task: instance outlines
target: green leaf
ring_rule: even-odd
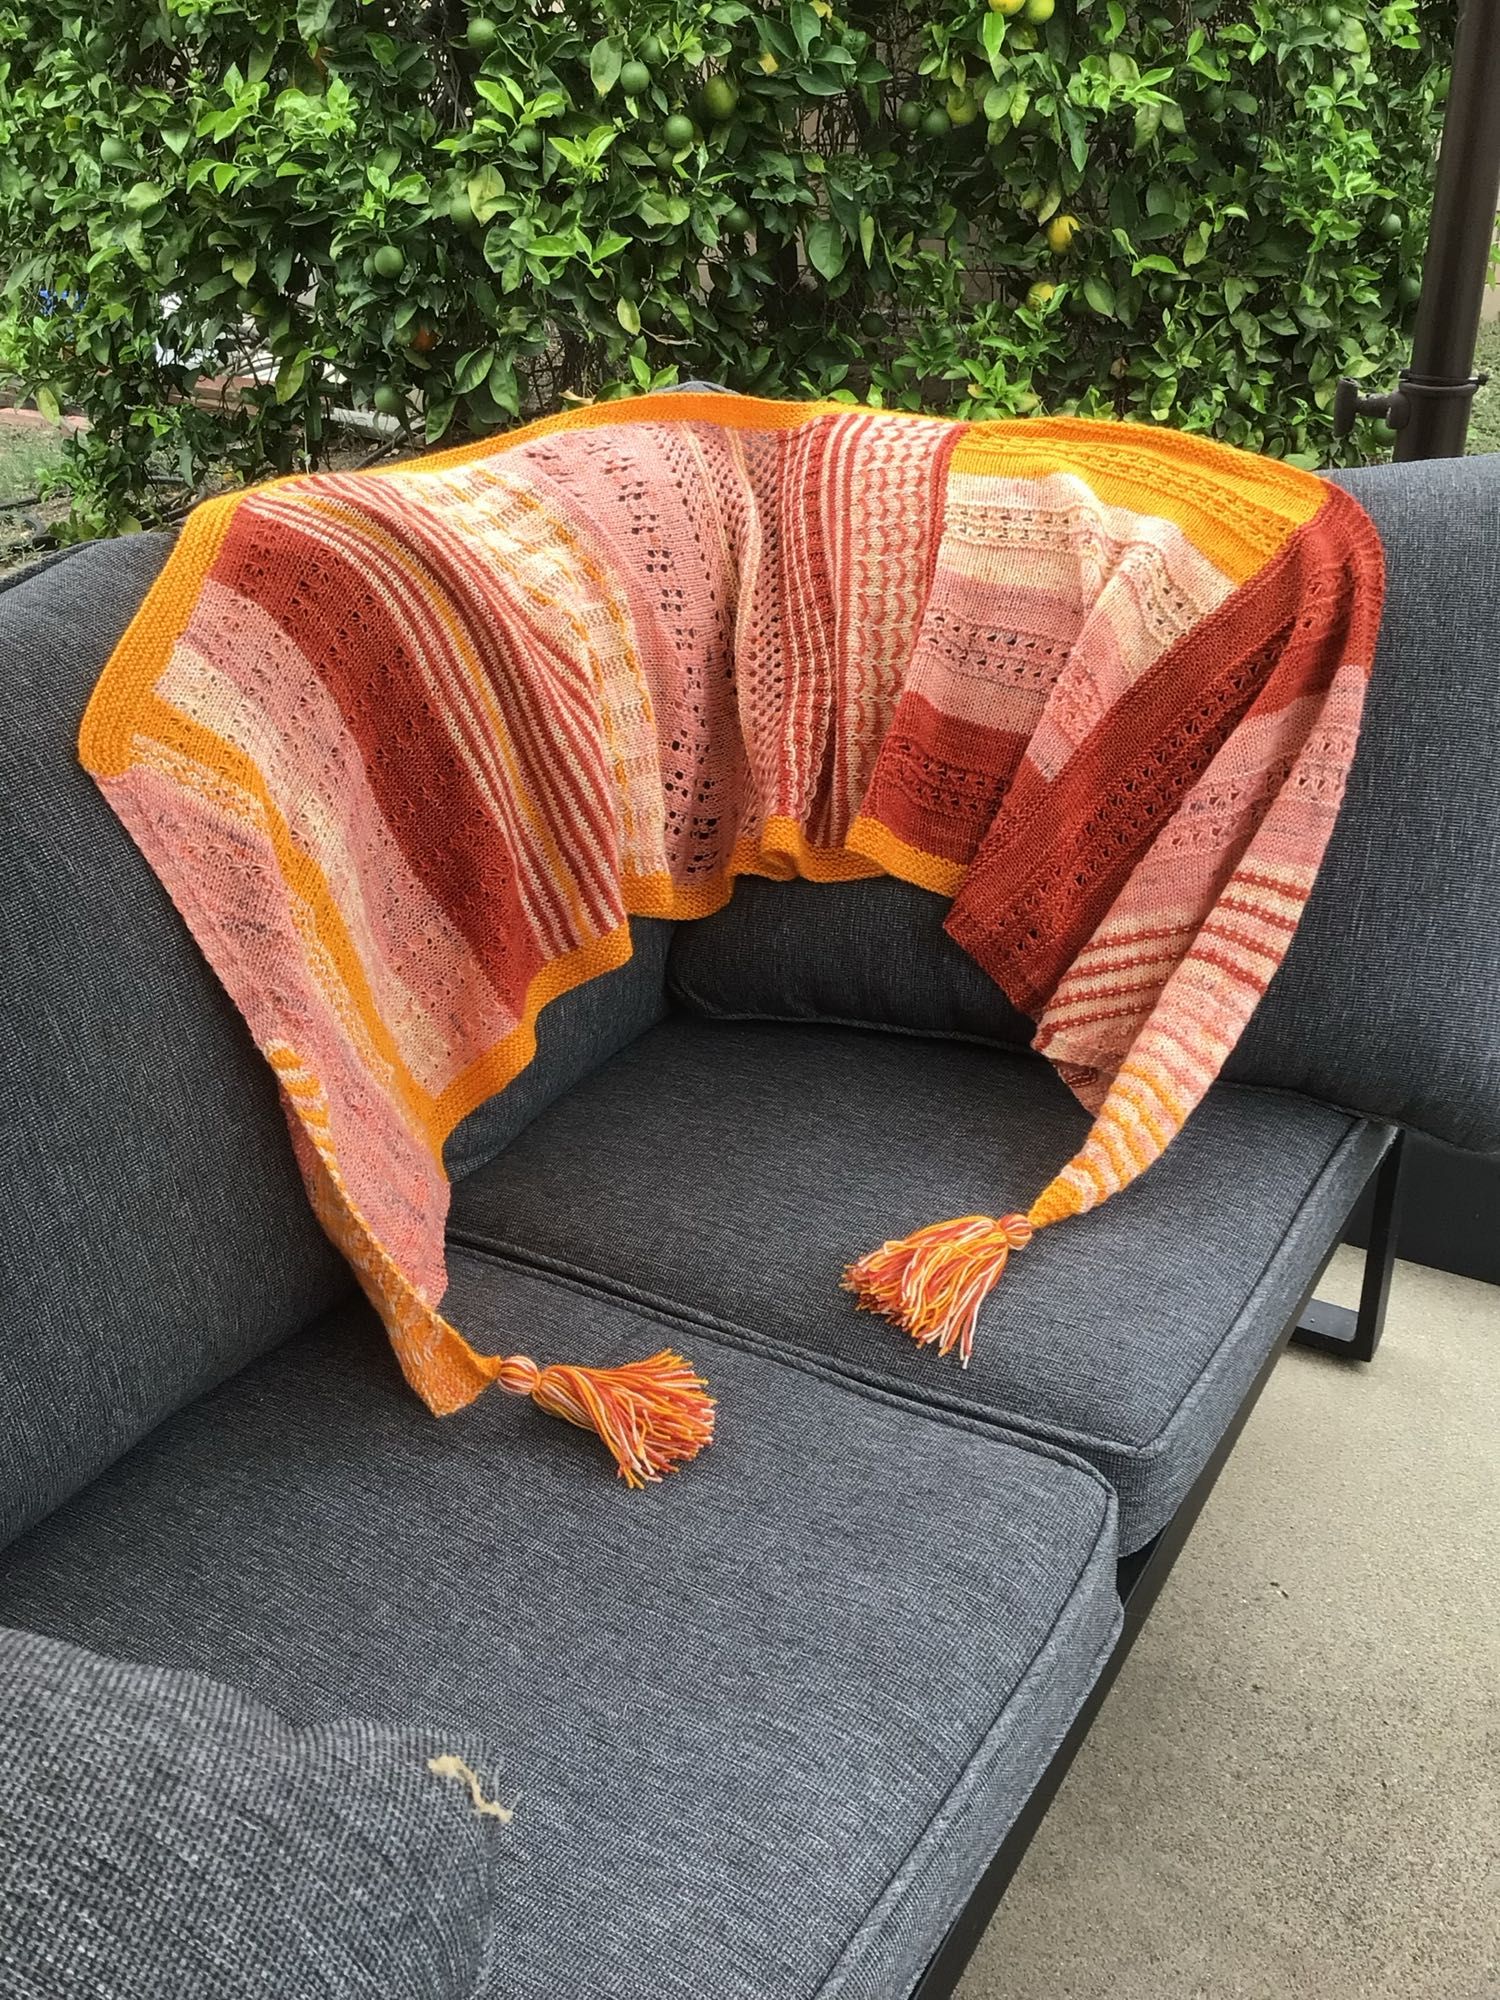
[[[821,23],[817,14],[807,0],[791,0],[789,18],[799,54],[805,59],[814,41],[818,39],[821,32]]]
[[[1075,169],[1081,173],[1088,159],[1088,136],[1086,124],[1080,113],[1069,104],[1064,103],[1060,108],[1060,122],[1069,144],[1069,156]]]
[[[509,78],[502,75],[498,78],[476,77],[474,83],[475,92],[487,103],[497,110],[508,113],[520,108],[525,102],[523,94]]]
[[[427,404],[425,415],[425,437],[429,444],[436,444],[451,426],[455,412],[456,398],[448,397]]]
[[[465,190],[477,223],[486,225],[501,210],[505,202],[506,184],[498,169],[486,165],[467,180]]]
[[[57,395],[49,385],[42,385],[35,391],[35,401],[39,412],[48,422],[56,424],[61,418],[61,408]]]
[[[686,221],[691,213],[691,204],[680,196],[663,196],[653,190],[643,195],[635,212],[651,227],[677,227]]]
[[[632,337],[641,332],[641,321],[638,308],[632,300],[622,296],[617,300],[615,309],[616,317],[624,331]]]
[[[832,281],[842,272],[847,258],[847,243],[843,232],[837,223],[828,218],[818,218],[807,229],[804,238],[809,262],[825,280]]]
[[[1115,292],[1108,280],[1096,274],[1089,274],[1083,281],[1083,294],[1092,310],[1106,317],[1114,317],[1116,310]]]
[[[860,217],[858,228],[861,250],[867,267],[872,264],[876,233],[876,224],[873,215],[866,213]]]
[[[454,373],[454,386],[458,394],[462,395],[470,393],[486,380],[491,370],[493,357],[488,346],[471,351],[460,358]]]
[[[607,96],[617,81],[625,59],[623,47],[612,36],[596,43],[591,51],[589,61],[590,76],[597,94],[602,98]]]
[[[493,401],[512,415],[519,415],[519,390],[515,368],[510,359],[503,355],[497,355],[493,363],[488,380],[488,391]]]
[[[282,364],[275,377],[274,390],[275,399],[278,404],[284,404],[290,401],[302,387],[307,373],[308,357],[304,354]]]
[[[981,29],[981,41],[985,55],[998,79],[1002,73],[1002,56],[1007,24],[1006,16],[986,10]]]
[[[166,190],[159,182],[138,182],[128,190],[124,198],[124,205],[127,211],[135,215],[142,215],[165,199]]]

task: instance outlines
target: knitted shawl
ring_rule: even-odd
[[[708,1439],[712,1404],[690,1366],[671,1352],[605,1371],[478,1354],[444,1318],[445,1136],[531,1060],[539,1009],[630,956],[630,915],[691,919],[722,907],[740,874],[832,882],[887,873],[951,898],[947,929],[1036,1025],[1035,1045],[1095,1117],[1081,1151],[1001,1214],[939,1222],[853,1262],[845,1284],[920,1340],[967,1359],[980,1304],[1015,1248],[1123,1189],[1164,1150],[1214,1079],[1288,947],[1332,828],[1353,753],[1383,594],[1381,546],[1356,502],[1310,473],[1168,431],[1069,419],[967,424],[861,408],[682,393],[581,408],[491,441],[387,469],[286,479],[198,508],[98,683],[82,727],[81,757],[172,897],[277,1074],[310,1199],[384,1320],[406,1377],[436,1413],[457,1410],[493,1381],[602,1434],[631,1484],[673,1468]]]

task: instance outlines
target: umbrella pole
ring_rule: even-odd
[[[1340,382],[1334,408],[1334,435],[1345,435],[1358,415],[1380,416],[1396,430],[1394,458],[1402,461],[1463,455],[1473,398],[1484,378],[1474,374],[1473,363],[1500,195],[1500,0],[1465,0],[1455,36],[1449,97],[1441,144],[1410,366],[1401,371],[1399,388],[1390,395],[1365,396],[1353,380]]]

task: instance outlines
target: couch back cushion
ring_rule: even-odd
[[[499,1763],[479,1740],[352,1719],[296,1730],[260,1703],[204,1676],[116,1662],[41,1635],[0,1630],[0,1910],[0,1994],[15,2000],[163,2000],[173,1995],[218,2000],[474,2000],[489,1966],[511,1837],[506,1806],[494,1797]]]
[[[297,1173],[272,1076],[161,888],[76,758],[77,727],[97,673],[163,561],[168,540],[152,534],[88,548],[0,590],[0,1287],[0,1544],[80,1487],[161,1419],[293,1332],[351,1289],[351,1275],[316,1224]],[[490,1156],[551,1099],[661,1016],[667,926],[642,925],[632,963],[551,1006],[538,1023],[538,1059],[510,1091],[473,1115],[449,1140],[449,1166],[459,1172]]]
[[[1289,1089],[1478,1150],[1500,1150],[1500,670],[1500,457],[1377,467],[1338,476],[1373,516],[1387,552],[1387,609],[1351,786],[1314,893],[1286,959],[1226,1070],[1234,1080]],[[1026,1046],[1031,1028],[943,934],[940,898],[888,880],[830,886],[745,880],[723,912],[686,928],[673,943],[668,984],[681,1003],[722,1018],[816,1019]]]
[[[1411,1127],[1475,1151],[1500,1151],[1500,484],[1500,455],[1382,466],[1335,475],[1370,513],[1385,547],[1388,578],[1386,608],[1360,741],[1346,800],[1297,937],[1226,1071],[1237,1081],[1280,1086]]]
[[[943,929],[948,899],[888,878],[827,885],[746,877],[737,882],[731,902],[715,915],[680,927],[668,963],[668,986],[676,1002],[709,1017],[828,1023],[987,1043],[1025,1050],[1034,1028]]]

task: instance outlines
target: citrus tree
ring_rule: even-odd
[[[1337,375],[1392,372],[1416,297],[1452,10],[1445,2],[1217,0],[886,0],[569,0],[186,0],[0,0],[0,369],[91,421],[74,445],[78,532],[151,517],[154,493],[318,461],[332,409],[368,407],[427,440],[488,430],[558,403],[705,375],[763,394],[833,393],[975,416],[1078,409],[1170,422],[1308,461],[1330,455],[1327,415]],[[203,396],[203,380],[231,374],[259,382],[236,401]]]

